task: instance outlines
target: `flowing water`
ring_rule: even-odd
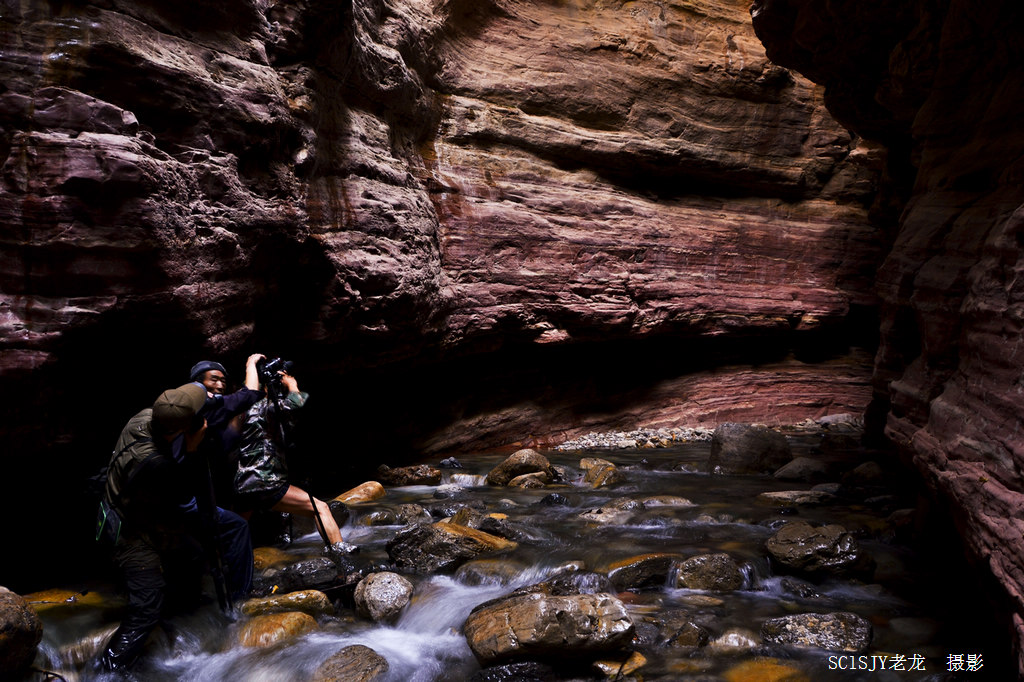
[[[504,457],[489,455],[459,457],[463,469],[445,469],[442,486],[392,487],[381,501],[350,507],[351,517],[342,530],[346,542],[360,546],[360,557],[387,563],[386,544],[402,527],[381,524],[380,511],[415,502],[434,511],[469,503],[484,511],[503,513],[524,532],[517,549],[499,557],[502,569],[480,584],[450,575],[406,576],[416,585],[413,599],[394,624],[375,624],[344,608],[319,620],[320,630],[263,650],[232,644],[237,625],[210,606],[173,622],[174,629],[154,637],[138,678],[148,680],[306,680],[330,655],[351,644],[366,645],[388,660],[387,681],[467,681],[480,670],[460,629],[474,606],[543,580],[568,563],[599,571],[611,562],[651,552],[674,552],[685,556],[726,552],[743,565],[744,587],[721,594],[672,587],[674,583],[619,593],[637,627],[636,646],[649,661],[631,679],[651,680],[768,680],[774,665],[783,666],[810,680],[998,680],[1008,657],[1006,639],[991,639],[976,589],[956,573],[956,559],[910,547],[887,519],[895,509],[914,506],[915,494],[897,489],[869,500],[844,498],[817,506],[780,507],[757,499],[761,492],[810,488],[764,476],[720,476],[705,474],[709,445],[698,442],[657,450],[545,452],[553,464],[567,468],[576,480],[538,490],[487,487],[483,477]],[[869,580],[827,579],[814,585],[817,596],[794,597],[769,561],[763,544],[783,523],[791,519],[840,524],[854,532],[876,566]],[[852,611],[873,625],[873,639],[866,657],[764,644],[758,633],[764,619],[797,613]],[[80,669],[115,623],[106,607],[51,608],[42,612],[45,630],[40,666],[72,678],[90,677]],[[656,506],[598,525],[579,515],[624,497],[676,496],[688,499],[694,506]],[[657,624],[681,615],[708,630],[713,644],[700,647],[671,647],[661,640]],[[582,482],[581,456],[597,456],[614,462],[625,475],[625,482],[594,490]],[[316,555],[318,538],[312,534],[297,539],[287,550],[297,557]],[[555,679],[606,679],[586,667]],[[949,672],[951,655],[976,669]],[[796,451],[811,449],[814,437],[793,440]],[[751,671],[744,667],[759,661],[766,667]],[[950,555],[956,552],[956,540],[949,538]],[[563,497],[552,505],[552,492]]]

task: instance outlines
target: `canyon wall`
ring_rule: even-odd
[[[952,512],[975,561],[998,579],[1016,631],[1018,653],[1024,650],[1024,493],[1021,477],[1024,443],[1021,435],[1024,297],[1024,184],[1024,129],[1021,124],[1024,96],[1024,44],[1019,37],[1024,8],[1012,0],[977,3],[955,0],[900,2],[877,0],[846,5],[823,1],[757,0],[752,7],[753,23],[774,61],[798,70],[826,87],[825,99],[834,115],[853,130],[888,145],[893,183],[908,199],[892,249],[878,272],[878,290],[882,300],[880,348],[876,360],[874,414],[885,415],[885,430]]]
[[[67,497],[103,463],[122,424],[161,390],[184,382],[193,361],[222,359],[237,380],[246,355],[257,351],[295,359],[301,386],[314,394],[304,426],[328,487],[382,460],[556,441],[595,429],[712,424],[729,419],[786,423],[837,412],[863,412],[872,395],[871,375],[878,328],[875,277],[893,235],[899,198],[875,190],[888,165],[886,147],[851,134],[827,113],[820,85],[769,61],[751,25],[748,0],[605,1],[601,0],[370,0],[75,1],[3,0],[0,6],[0,240],[0,373],[5,467],[29,483],[11,506],[30,507],[37,492]],[[53,528],[28,520],[23,540],[37,545]]]

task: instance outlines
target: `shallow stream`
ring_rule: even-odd
[[[941,547],[912,549],[910,529],[895,520],[916,504],[916,494],[890,481],[892,489],[811,506],[782,506],[757,498],[763,491],[808,490],[811,484],[778,481],[770,476],[722,476],[705,473],[710,444],[696,441],[658,450],[604,450],[589,452],[544,452],[554,465],[566,468],[577,480],[540,489],[491,488],[484,483],[485,475],[504,458],[496,455],[459,456],[460,469],[444,469],[443,485],[391,488],[380,501],[350,506],[350,518],[342,529],[346,542],[360,546],[360,557],[387,564],[386,543],[402,528],[380,513],[404,503],[419,503],[437,515],[466,503],[487,513],[500,512],[527,532],[516,550],[498,557],[502,567],[493,580],[471,585],[457,574],[406,576],[416,585],[413,600],[393,625],[375,624],[342,607],[334,616],[319,617],[320,630],[267,649],[246,648],[231,643],[237,626],[210,605],[175,621],[173,631],[153,638],[147,661],[137,674],[143,680],[307,680],[325,659],[351,643],[366,645],[388,660],[387,681],[470,681],[480,670],[460,629],[474,606],[547,578],[556,568],[571,562],[597,572],[612,562],[651,552],[672,552],[687,556],[725,552],[741,563],[745,583],[740,590],[716,593],[662,586],[619,593],[638,629],[634,645],[648,661],[638,672],[618,679],[667,680],[765,680],[789,670],[792,680],[962,680],[1004,679],[1008,656],[1006,640],[994,640],[976,587],[960,575],[955,538],[949,537],[950,558]],[[852,531],[876,565],[872,575],[862,580],[831,578],[815,582],[815,595],[796,596],[783,585],[783,577],[769,560],[763,544],[782,524],[792,519],[839,524]],[[864,659],[845,653],[765,644],[758,633],[763,620],[795,613],[853,611],[873,624],[873,638]],[[115,622],[106,601],[90,608],[84,598],[76,605],[42,610],[45,632],[39,665],[70,679],[82,679],[81,661],[91,656]],[[651,506],[623,519],[596,524],[579,516],[620,498],[675,496],[688,499],[694,506]],[[626,479],[620,484],[594,489],[583,483],[579,462],[584,455],[600,457],[615,463]],[[664,620],[683,617],[710,632],[710,644],[698,647],[671,646],[663,640]],[[295,540],[286,550],[295,557],[319,555],[318,537],[310,533]],[[606,679],[605,675],[584,666],[551,679]],[[814,451],[819,435],[790,437],[796,454]],[[109,585],[90,586],[109,594]]]

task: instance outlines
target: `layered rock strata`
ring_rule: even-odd
[[[864,135],[886,142],[892,151],[892,186],[908,198],[893,247],[877,275],[882,305],[880,349],[876,359],[872,415],[883,415],[885,432],[914,463],[951,510],[976,561],[998,579],[1017,634],[1018,651],[1024,651],[1024,538],[1020,517],[1024,496],[1021,474],[1024,446],[1020,433],[1024,401],[1021,391],[1024,278],[1020,277],[1024,239],[1024,190],[1021,183],[1024,138],[1020,133],[1020,104],[1024,97],[1024,63],[1019,32],[1024,10],[1018,3],[998,0],[980,5],[959,0],[903,2],[881,0],[844,5],[822,1],[758,0],[752,7],[754,25],[774,61],[801,71],[826,87],[826,102],[839,119]]]
[[[0,346],[6,450],[33,456],[13,462],[15,476],[34,477],[56,460],[62,481],[76,482],[101,464],[121,424],[202,356],[218,357],[234,369],[252,350],[293,357],[311,401],[308,438],[319,445],[343,431],[348,449],[381,441],[374,427],[386,425],[394,447],[426,452],[552,441],[598,429],[740,420],[794,421],[831,412],[859,412],[868,401],[875,273],[887,236],[870,212],[885,151],[852,135],[828,116],[818,86],[768,61],[750,25],[746,1],[679,0],[663,3],[384,0],[194,3],[187,9],[163,0],[48,3],[6,2],[0,16],[0,140],[3,261],[0,265]],[[341,453],[320,447],[321,465],[345,469]]]

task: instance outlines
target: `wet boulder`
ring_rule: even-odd
[[[268,648],[281,641],[317,630],[318,626],[316,620],[307,613],[299,612],[284,612],[258,616],[247,622],[238,633],[237,642],[240,646],[259,648]]]
[[[809,613],[785,616],[766,620],[762,625],[761,634],[765,641],[804,648],[815,648],[833,651],[861,653],[869,647],[872,636],[872,628],[869,622],[860,616],[847,612],[824,614]]]
[[[432,523],[432,518],[430,514],[422,505],[412,503],[405,503],[397,506],[394,511],[397,520],[401,523],[407,525],[411,524]]]
[[[623,482],[626,480],[626,476],[613,464],[607,463],[587,469],[583,480],[593,488],[599,488]]]
[[[386,659],[371,648],[361,645],[352,645],[344,648],[330,657],[319,666],[311,678],[311,682],[376,682],[385,678],[389,670],[389,665]]]
[[[386,496],[386,491],[381,483],[374,481],[367,481],[360,485],[335,497],[332,501],[337,501],[346,504],[356,504],[368,502],[376,500]]]
[[[635,556],[611,563],[603,569],[618,591],[648,587],[657,587],[664,586],[668,581],[668,576],[673,564],[682,560],[682,555],[669,553],[651,553]]]
[[[398,574],[389,572],[371,573],[358,583],[355,590],[354,598],[357,611],[362,615],[371,618],[374,622],[389,621],[395,618],[410,601],[413,593],[413,585],[409,580]]]
[[[621,649],[631,641],[634,633],[634,626],[622,602],[606,593],[556,596],[535,592],[487,602],[474,609],[463,627],[469,646],[482,665],[515,659],[530,658],[573,657]]]
[[[4,587],[0,587],[0,679],[16,679],[22,675],[32,663],[35,657],[37,647],[42,638],[43,628],[39,617],[22,597]]]
[[[394,511],[387,509],[379,509],[368,513],[358,519],[358,524],[362,526],[368,526],[373,527],[380,526],[397,525],[398,519]]]
[[[295,592],[313,589],[324,589],[338,582],[339,576],[339,568],[333,560],[327,557],[318,557],[299,561],[280,567],[274,567],[266,569],[254,575],[253,584],[253,594],[264,595],[269,593],[276,587],[278,591],[289,592]]]
[[[729,474],[750,474],[773,473],[792,459],[791,449],[785,437],[781,434],[768,428],[738,423],[724,423],[717,427],[712,437],[708,469],[710,473]]]
[[[392,468],[383,464],[377,468],[377,476],[385,485],[398,486],[426,485],[431,486],[440,484],[442,475],[440,470],[425,464],[403,467]]]
[[[428,525],[411,526],[400,531],[386,546],[389,555],[399,569],[423,574],[455,568],[466,561],[484,554],[509,550],[517,547],[516,543],[482,531],[450,523],[435,523]]]
[[[538,592],[546,594],[559,596],[581,594],[594,594],[615,591],[614,585],[604,574],[596,572],[583,570],[567,570],[553,576],[544,582],[522,588],[515,593]]]
[[[260,572],[273,567],[285,564],[293,560],[292,556],[283,550],[273,547],[257,547],[253,549],[254,566],[254,570]]]
[[[557,475],[548,459],[533,449],[522,449],[512,454],[496,467],[489,472],[486,478],[486,484],[494,486],[507,486],[512,480],[521,475],[540,472],[546,473],[550,480],[557,480]]]
[[[453,576],[458,582],[468,585],[507,585],[515,580],[527,569],[526,565],[520,563],[498,559],[476,559],[468,562],[459,567]]]
[[[723,592],[736,590],[742,588],[744,581],[743,574],[739,565],[732,557],[725,553],[716,553],[690,557],[680,564],[677,580],[677,587]]]
[[[517,476],[508,482],[507,487],[511,488],[530,489],[537,489],[544,488],[550,481],[549,473],[541,471],[524,474]]]
[[[325,593],[317,590],[307,590],[282,594],[276,594],[266,597],[247,600],[239,607],[242,614],[248,616],[253,616],[292,611],[299,611],[313,615],[331,614],[334,610],[333,606]]]
[[[688,620],[673,624],[671,628],[666,628],[666,644],[671,647],[698,647],[705,646],[710,639],[711,634],[708,629],[691,621]]]
[[[586,521],[599,524],[620,524],[625,523],[632,518],[635,514],[644,510],[645,506],[643,502],[632,498],[621,498],[611,501],[603,507],[582,512],[579,516]]]
[[[804,521],[788,522],[768,539],[765,546],[772,558],[783,566],[803,573],[816,574],[825,572],[841,574],[866,570],[871,560],[865,556],[853,535],[837,524],[815,527]]]

